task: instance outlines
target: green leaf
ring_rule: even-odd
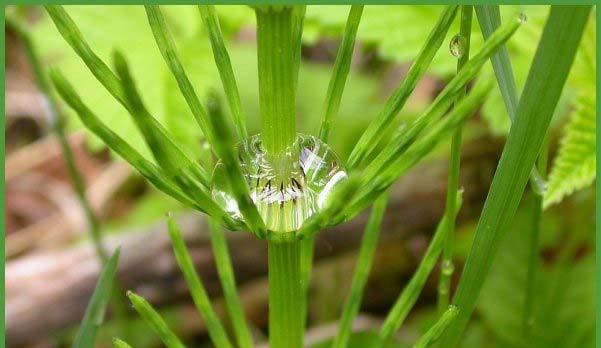
[[[128,343],[118,338],[114,338],[113,341],[113,347],[116,348],[132,348]]]
[[[93,294],[88,305],[83,319],[77,334],[72,345],[73,348],[82,348],[93,347],[97,332],[99,327],[103,322],[106,309],[108,302],[113,291],[113,285],[115,276],[117,271],[120,250],[118,247],[104,266],[97,283]]]
[[[467,259],[453,303],[461,309],[458,319],[441,339],[442,346],[453,346],[457,344],[469,320],[486,276],[489,271],[496,252],[519,203],[533,165],[539,152],[571,66],[590,10],[590,6],[553,6],[530,71],[529,76],[519,103],[516,121],[511,129],[477,227],[473,246]]]
[[[564,129],[564,133],[549,176],[548,188],[544,196],[544,208],[557,203],[575,191],[590,185],[594,181],[596,174],[596,105],[594,93],[588,93],[579,97],[576,102],[575,108],[570,114],[568,123]]]
[[[450,305],[446,312],[445,310],[439,319],[416,343],[412,348],[426,348],[431,346],[440,336],[444,331],[453,321],[457,316],[459,312],[458,308]]]

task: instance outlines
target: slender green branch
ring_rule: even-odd
[[[454,268],[453,261],[453,240],[454,242],[456,208],[455,205],[457,193],[459,186],[460,160],[461,156],[462,126],[460,125],[456,129],[452,137],[447,185],[446,205],[444,214],[448,216],[448,225],[449,230],[445,233],[446,239],[443,251],[441,265],[441,270],[438,289],[438,303],[439,315],[445,312],[448,306],[450,294],[450,284]],[[459,34],[461,38],[458,42],[464,46],[460,47],[461,55],[458,60],[457,65],[457,72],[459,72],[469,59],[473,7],[470,5],[462,5],[461,10],[460,30]],[[464,98],[466,93],[464,88],[464,92],[459,94],[455,102],[456,104]]]
[[[303,312],[302,316],[303,324],[306,328],[307,318],[308,294],[309,289],[312,270],[313,261],[314,253],[314,243],[315,239],[313,235],[312,235],[300,240],[300,244],[301,254],[300,267],[302,287],[302,304],[301,304]]]
[[[231,319],[238,347],[243,348],[249,348],[253,347],[252,337],[245,319],[244,312],[236,288],[236,284],[228,249],[226,239],[219,220],[213,219],[209,219],[209,225],[211,233],[211,240],[215,261],[230,319]]]
[[[303,304],[302,295],[302,283],[300,265],[300,241],[296,241],[280,243],[268,241],[268,262],[269,272],[268,276],[269,290],[269,348],[299,348],[303,347],[304,326],[303,311],[299,306]]]
[[[319,133],[319,137],[322,141],[327,142],[331,127],[332,120],[337,114],[347,78],[350,69],[357,30],[360,22],[364,6],[362,5],[353,5],[349,12],[343,36],[334,65],[332,75],[328,87],[325,103],[325,111],[321,123]]]
[[[205,321],[209,335],[216,346],[225,348],[232,347],[232,345],[212,306],[209,298],[203,285],[201,280],[195,270],[194,265],[183,240],[179,229],[173,218],[169,215],[168,220],[168,229],[174,253],[177,261],[183,274],[196,307]]]
[[[390,124],[402,108],[417,84],[429,66],[436,53],[440,47],[453,20],[458,9],[458,5],[448,5],[442,13],[408,72],[402,83],[393,93],[386,103],[383,109],[370,124],[353,149],[346,166],[350,169],[356,168],[358,166],[373,153],[385,130]]]
[[[128,343],[118,338],[113,338],[113,347],[116,348],[132,348]]]
[[[88,199],[85,192],[85,185],[84,180],[75,163],[74,157],[65,133],[65,119],[59,110],[57,101],[51,92],[49,83],[42,67],[42,63],[38,54],[32,42],[30,34],[27,31],[19,22],[7,16],[6,23],[19,37],[24,45],[26,54],[34,75],[38,88],[43,95],[46,109],[52,121],[53,130],[59,141],[63,155],[65,165],[73,188],[85,215],[88,227],[88,232],[93,244],[99,259],[104,263],[108,260],[108,253],[102,243],[102,237],[98,218],[94,212]]]
[[[416,142],[405,152],[392,158],[390,162],[383,165],[379,170],[378,175],[363,178],[360,190],[345,208],[344,213],[347,219],[353,217],[361,211],[382,192],[386,190],[394,181],[422,159],[425,156],[443,139],[451,133],[464,119],[473,114],[476,109],[484,100],[491,87],[491,83],[478,85],[444,118],[432,126],[432,128],[423,138]]]
[[[168,326],[160,315],[144,298],[128,290],[127,295],[131,302],[134,308],[143,319],[153,330],[159,337],[167,348],[185,348],[185,346]]]
[[[402,324],[404,320],[415,303],[429,275],[433,269],[444,245],[445,234],[448,230],[448,226],[449,221],[447,216],[444,214],[436,229],[436,231],[416,271],[409,282],[403,290],[386,318],[378,335],[378,341],[375,347],[382,347],[387,343]],[[461,195],[457,195],[457,211],[461,206]]]
[[[426,348],[431,346],[453,322],[459,314],[459,309],[454,306],[449,306],[442,314],[438,320],[416,343],[412,348]]]
[[[108,146],[136,169],[144,177],[157,188],[181,202],[213,216],[227,216],[223,210],[206,195],[200,200],[193,200],[167,177],[164,174],[158,167],[146,159],[119,136],[102,123],[98,118],[82,101],[75,91],[73,87],[58,70],[51,70],[50,76],[55,87],[62,98],[78,115],[84,125],[100,138]]]
[[[212,99],[211,111],[209,114],[210,126],[216,136],[213,150],[221,160],[225,168],[225,173],[231,190],[231,194],[235,199],[239,209],[249,229],[260,238],[264,238],[267,233],[264,222],[250,196],[250,192],[245,178],[243,174],[240,161],[235,149],[231,132],[227,124],[221,121],[221,113],[216,99]]]
[[[347,347],[351,333],[352,325],[359,309],[364,288],[368,278],[371,267],[374,254],[376,249],[381,228],[382,221],[388,201],[388,196],[385,192],[375,201],[362,239],[358,257],[349,294],[344,307],[337,335],[333,341],[332,348],[342,348]]]
[[[530,335],[530,330],[533,325],[533,309],[536,286],[536,277],[538,272],[539,262],[539,239],[541,223],[541,217],[543,209],[543,196],[535,193],[532,203],[531,228],[531,232],[529,242],[529,250],[526,280],[525,297],[524,307],[522,321],[522,325],[524,336],[528,339]],[[538,171],[544,181],[547,166],[548,150],[548,135],[537,160]]]
[[[226,48],[216,12],[214,6],[210,5],[198,5],[201,16],[209,35],[214,57],[225,91],[233,118],[236,131],[239,139],[244,139],[248,137],[248,134],[245,123],[245,118],[243,114],[239,93],[229,55]]]

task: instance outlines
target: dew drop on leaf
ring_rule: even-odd
[[[287,174],[283,176],[276,171],[270,162],[262,144],[260,135],[253,136],[236,147],[241,163],[242,170],[249,188],[251,198],[255,204],[267,228],[275,232],[286,232],[298,230],[304,221],[321,210],[324,206],[334,187],[348,177],[338,158],[328,145],[315,137],[299,134],[295,143],[286,154],[282,161],[286,162],[289,167]],[[216,202],[237,220],[242,218],[237,203],[230,192],[224,165],[218,161],[213,174],[212,195]]]
[[[527,22],[527,18],[528,19],[525,13],[521,12],[522,13],[519,13],[518,17],[518,21],[523,24],[523,23]]]
[[[463,56],[464,50],[466,44],[466,40],[465,37],[460,34],[456,34],[450,41],[449,45],[449,49],[452,56],[456,58],[460,58]]]

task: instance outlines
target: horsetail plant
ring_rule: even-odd
[[[405,128],[397,130],[376,156],[376,146],[383,141],[381,131],[390,126],[427,70],[461,7],[461,35],[468,35],[472,6],[446,6],[405,77],[356,144],[346,162],[341,161],[327,144],[340,103],[350,66],[354,44],[364,6],[351,7],[328,90],[318,137],[297,133],[295,106],[305,6],[256,6],[259,91],[261,134],[248,135],[235,77],[214,6],[199,5],[200,16],[206,28],[232,117],[219,112],[207,112],[187,75],[159,6],[145,6],[148,21],[159,51],[176,81],[193,117],[211,146],[217,160],[214,169],[193,160],[146,108],[123,55],[115,51],[112,69],[95,54],[65,10],[61,6],[47,5],[46,9],[63,37],[99,81],[131,115],[151,151],[154,161],[147,159],[109,128],[87,107],[67,80],[58,70],[51,70],[51,77],[58,92],[88,128],[135,168],[158,189],[208,216],[218,271],[235,337],[232,341],[213,308],[189,255],[175,221],[168,216],[168,227],[175,255],[196,306],[205,321],[213,343],[219,347],[252,347],[253,343],[235,288],[235,281],[222,227],[237,231],[246,230],[266,241],[268,253],[269,317],[269,347],[274,348],[299,348],[303,346],[306,319],[307,291],[311,268],[314,235],[323,228],[349,220],[373,204],[339,331],[333,341],[332,347],[346,347],[349,341],[351,324],[356,316],[375,250],[390,186],[445,139],[454,134],[447,209],[415,274],[399,296],[381,328],[375,345],[380,347],[392,338],[413,306],[441,254],[449,261],[451,235],[461,196],[457,183],[462,123],[481,105],[491,87],[491,83],[479,83],[467,93],[466,86],[476,77],[483,66],[524,22],[521,16],[502,25],[488,36],[481,49],[469,58],[469,38],[454,76],[425,111]],[[448,306],[448,278],[441,282],[441,319],[417,342],[416,347],[428,347],[441,335],[453,345],[471,311],[490,261],[488,254],[498,243],[498,231],[512,215],[540,145],[540,139],[548,125],[548,118],[563,84],[562,78],[552,80],[554,94],[546,95],[533,86],[524,93],[516,112],[517,116],[483,213],[466,271],[452,306]],[[128,296],[136,310],[168,347],[183,347],[182,343],[144,298],[130,292]],[[551,34],[567,39],[567,35],[556,31],[570,25],[581,29],[583,10],[553,9],[541,46],[546,47]],[[565,70],[575,47],[573,43],[560,49],[568,55],[556,61],[546,61],[537,54],[532,74],[549,74],[557,68]],[[532,106],[533,97],[544,95],[544,110]],[[526,156],[518,158],[522,143],[530,146]],[[536,125],[536,136],[527,141],[530,125]],[[564,22],[557,23],[560,11],[568,14]],[[544,116],[537,120],[535,111],[542,111]],[[576,32],[569,37],[576,41],[580,35]],[[514,171],[520,176],[511,184]],[[121,341],[115,341],[116,346],[127,345]],[[450,327],[453,335],[444,337]]]

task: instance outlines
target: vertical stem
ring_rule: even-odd
[[[294,34],[293,7],[262,6],[256,9],[257,29],[259,87],[259,97],[263,146],[272,159],[277,161],[294,142],[296,138],[295,113],[295,89],[297,73],[296,66],[296,51],[301,49],[292,43],[299,43]]]
[[[286,154],[296,140],[295,109],[295,95],[300,53],[300,31],[303,11],[291,6],[256,6],[259,86],[259,97],[263,146],[273,167],[277,176],[288,176],[293,165]],[[279,243],[274,241],[268,241],[269,292],[269,348],[301,348],[303,344],[305,303],[303,297],[304,283],[301,268],[301,241],[295,241]]]
[[[453,135],[452,140],[448,179],[448,183],[445,212],[444,213],[448,220],[446,237],[442,256],[441,269],[438,292],[438,310],[441,315],[445,312],[449,304],[450,292],[450,284],[454,268],[452,257],[453,255],[453,250],[455,223],[457,213],[456,200],[459,182],[460,161],[462,136],[462,126],[459,126]],[[462,54],[459,58],[457,65],[457,71],[460,71],[463,66],[469,59],[470,38],[472,18],[472,5],[462,5],[461,10],[460,34],[463,38],[460,42],[464,43],[465,47],[462,47]],[[455,105],[466,95],[465,89],[457,98]]]
[[[522,321],[522,326],[524,337],[529,340],[530,330],[533,324],[533,306],[535,293],[536,277],[539,262],[539,237],[542,211],[543,207],[542,204],[544,196],[544,192],[538,192],[536,184],[532,183],[532,187],[534,194],[532,209],[531,232],[529,242],[529,251],[524,306]],[[537,167],[542,180],[545,180],[548,154],[548,136],[538,157]]]
[[[302,299],[302,285],[300,263],[300,241],[280,243],[269,241],[268,246],[268,262],[269,272],[268,276],[269,290],[269,348],[299,348],[303,347],[304,322],[302,317],[304,313],[301,309]]]

